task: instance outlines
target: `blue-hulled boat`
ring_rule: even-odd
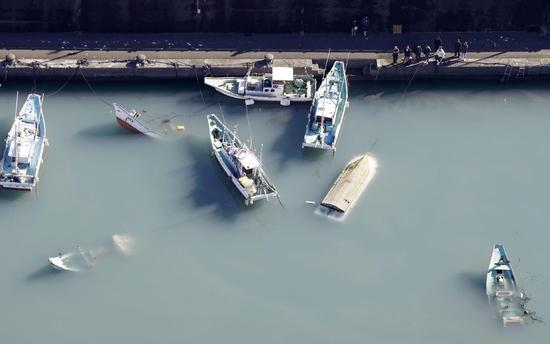
[[[344,62],[340,61],[336,61],[316,92],[309,112],[307,125],[302,148],[314,148],[335,151],[339,133],[342,126],[346,108],[348,105],[348,88]]]
[[[43,150],[46,143],[46,127],[42,107],[43,100],[41,96],[36,94],[29,94],[27,99],[18,114],[16,115],[14,123],[5,141],[5,147],[0,164],[0,186],[11,189],[30,190],[37,184],[39,171],[42,161]],[[17,100],[16,102],[16,112],[17,110]]]

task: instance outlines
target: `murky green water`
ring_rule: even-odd
[[[485,296],[484,277],[493,243],[501,242],[506,246],[519,281],[532,298],[529,306],[545,318],[550,317],[549,274],[545,266],[550,224],[548,216],[550,205],[550,86],[542,84],[503,85],[490,83],[428,83],[411,85],[405,94],[406,84],[352,83],[349,109],[336,155],[303,154],[300,148],[308,106],[258,105],[250,107],[250,125],[255,147],[262,150],[265,167],[281,193],[284,209],[275,200],[246,209],[211,157],[205,114],[222,110],[226,121],[237,125],[242,138],[249,136],[244,104],[203,89],[206,107],[195,83],[174,82],[94,84],[100,98],[140,110],[155,128],[162,130],[159,118],[172,118],[171,123],[186,125],[185,133],[171,131],[163,141],[129,134],[117,126],[109,109],[82,84],[72,84],[57,95],[46,97],[44,106],[50,144],[45,153],[40,185],[35,193],[0,192],[2,282],[0,286],[0,341],[4,343],[367,343],[417,343],[544,342],[550,335],[547,325],[533,324],[518,330],[503,330],[490,310]],[[371,149],[379,164],[376,176],[344,222],[334,222],[315,214],[307,200],[320,201],[347,161]],[[99,262],[94,269],[80,273],[54,273],[48,269],[46,258],[82,246],[102,245],[115,233],[131,233],[138,245],[132,257],[114,256]],[[11,125],[16,90],[27,92],[33,84],[8,82],[0,90],[0,129],[3,137]],[[38,84],[39,91],[53,92],[60,84]]]

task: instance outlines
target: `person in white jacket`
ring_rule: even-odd
[[[440,46],[437,50],[435,55],[436,59],[436,62],[438,66],[444,59],[445,57],[445,52],[442,46]]]

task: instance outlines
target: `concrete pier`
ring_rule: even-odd
[[[530,79],[545,79],[550,77],[550,38],[536,34],[522,33],[449,33],[444,38],[445,42],[453,42],[458,36],[471,42],[471,50],[464,61],[451,57],[452,53],[447,47],[447,57],[442,64],[436,65],[432,57],[429,64],[419,63],[403,65],[401,53],[398,64],[392,66],[391,53],[392,44],[414,46],[431,40],[436,34],[423,33],[394,36],[385,34],[373,35],[367,40],[354,38],[340,34],[313,35],[262,35],[246,36],[237,34],[215,35],[118,35],[80,35],[72,34],[0,35],[0,57],[7,57],[0,65],[0,82],[16,79],[63,79],[83,77],[100,80],[170,79],[194,79],[206,76],[244,75],[248,69],[262,61],[266,55],[273,54],[275,65],[294,67],[301,72],[305,71],[321,77],[328,57],[329,64],[337,59],[346,62],[350,80],[472,79],[482,79],[510,81]]]

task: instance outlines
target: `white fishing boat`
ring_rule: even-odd
[[[38,176],[42,160],[43,153],[46,142],[46,127],[42,107],[43,100],[41,96],[36,94],[29,94],[27,99],[17,114],[17,100],[16,103],[16,113],[15,120],[11,128],[5,141],[5,147],[0,164],[0,186],[11,189],[28,190],[32,190],[39,180]]]
[[[524,324],[526,313],[523,304],[523,294],[518,289],[515,277],[509,260],[508,259],[503,245],[498,244],[493,247],[486,279],[486,293],[490,302],[496,310],[504,326],[515,324]]]
[[[308,119],[302,147],[314,148],[335,151],[337,141],[343,122],[345,111],[348,105],[348,86],[344,63],[340,61],[336,61],[331,69],[322,82],[319,88],[316,92],[308,115]]]
[[[97,262],[110,255],[115,253],[119,253],[127,256],[133,254],[134,248],[134,242],[133,238],[125,234],[114,234],[111,238],[110,244],[101,245],[88,249],[83,249],[79,246],[77,246],[77,250],[65,254],[59,253],[58,256],[48,258],[48,262],[50,266],[57,270],[77,272],[94,267]]]
[[[140,118],[141,114],[134,110],[128,111],[119,105],[113,102],[114,113],[116,117],[118,124],[127,129],[133,132],[140,133],[155,137],[159,135],[155,133],[142,122]]]
[[[265,199],[278,196],[275,186],[270,182],[262,167],[261,162],[249,148],[240,141],[234,132],[229,129],[213,114],[207,116],[209,131],[213,152],[218,161],[226,174],[245,200],[245,204],[249,205],[258,200]]]
[[[212,87],[217,91],[227,96],[238,99],[246,100],[249,105],[256,101],[267,101],[278,102],[284,106],[288,106],[292,102],[308,102],[312,100],[314,92],[316,88],[316,81],[314,77],[310,75],[295,75],[292,67],[272,67],[272,72],[258,75],[254,75],[249,73],[243,77],[205,77],[204,82],[207,85]]]

